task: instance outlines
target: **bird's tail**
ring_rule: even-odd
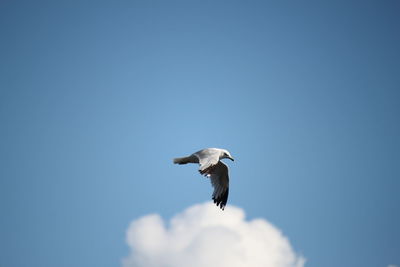
[[[174,158],[173,161],[174,164],[180,164],[195,163],[198,161],[196,157],[192,155],[191,156],[178,158]]]

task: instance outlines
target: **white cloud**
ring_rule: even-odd
[[[145,216],[133,221],[127,231],[127,242],[131,250],[130,255],[123,260],[123,267],[185,267],[189,266],[194,267],[214,266],[223,267],[293,267],[304,267],[305,259],[294,252],[287,238],[282,234],[280,230],[264,219],[256,219],[246,222],[244,211],[237,207],[230,205],[223,211],[219,210],[211,203],[206,203],[193,206],[174,216],[167,226],[159,215],[155,214]]]

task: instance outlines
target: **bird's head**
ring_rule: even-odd
[[[224,149],[222,149],[220,158],[223,159],[223,158],[227,158],[233,161],[234,161],[234,159],[231,155],[230,152]]]

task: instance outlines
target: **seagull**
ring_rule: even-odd
[[[200,174],[210,178],[214,191],[212,195],[212,198],[215,204],[224,210],[227,202],[229,190],[229,184],[228,167],[224,163],[219,160],[226,158],[235,161],[231,155],[227,150],[218,148],[207,148],[196,152],[186,157],[177,158],[173,159],[173,163],[176,164],[199,163],[200,166],[199,169]]]

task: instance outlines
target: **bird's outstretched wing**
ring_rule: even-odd
[[[209,149],[204,149],[197,152],[192,155],[195,155],[199,160],[199,165],[200,163],[199,171],[201,174],[205,174],[214,166],[218,164],[219,160],[220,151],[218,149],[208,148]]]
[[[214,187],[214,191],[212,196],[213,202],[223,210],[226,205],[228,197],[229,191],[229,181],[228,168],[225,164],[220,161],[217,164],[207,169],[205,173],[203,174],[210,178],[212,186]]]

